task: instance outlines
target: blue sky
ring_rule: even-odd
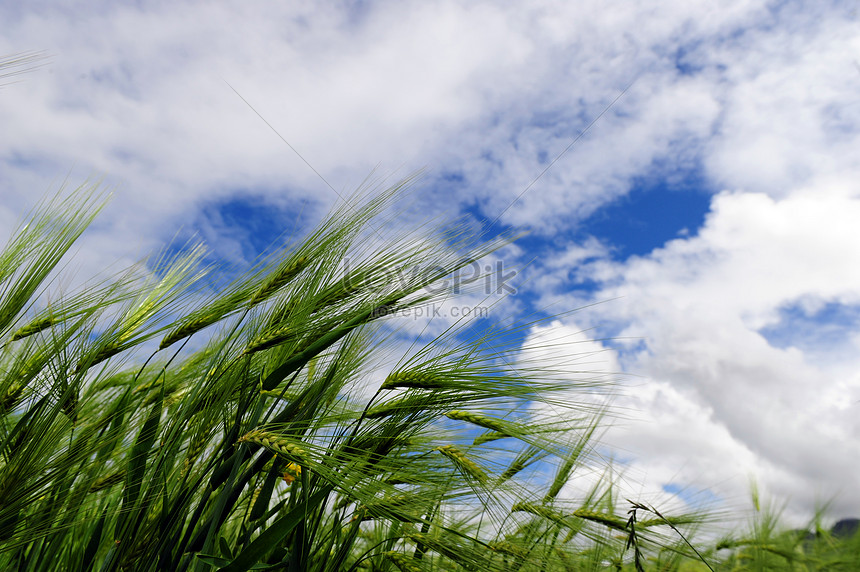
[[[703,223],[710,206],[710,195],[707,184],[695,170],[689,173],[675,173],[667,177],[659,169],[633,181],[626,195],[602,207],[574,229],[580,240],[592,236],[612,246],[611,256],[620,262],[631,256],[644,256],[675,238],[694,236]]]
[[[434,0],[425,2],[297,3],[180,1],[168,3],[0,2],[0,55],[38,49],[51,56],[43,67],[0,87],[0,233],[7,233],[39,197],[95,176],[113,193],[112,201],[75,256],[77,277],[129,265],[166,244],[198,235],[225,267],[247,264],[274,239],[308,230],[374,171],[392,181],[426,167],[398,220],[404,227],[465,217],[489,235],[516,228],[529,234],[486,261],[517,270],[517,294],[504,298],[468,295],[446,307],[491,304],[501,320],[557,315],[511,339],[527,357],[542,340],[562,340],[562,350],[544,358],[618,375],[625,385],[615,404],[632,414],[605,434],[606,447],[625,459],[625,480],[636,494],[654,490],[658,500],[684,502],[690,490],[738,507],[747,504],[749,477],[754,474],[762,491],[789,504],[789,515],[800,520],[834,495],[833,517],[860,515],[860,498],[850,477],[860,471],[856,404],[860,399],[860,185],[860,30],[854,3],[744,1],[655,3],[542,0],[519,4]],[[453,319],[448,315],[428,330],[440,331]],[[428,325],[405,324],[407,335]]]

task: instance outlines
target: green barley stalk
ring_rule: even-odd
[[[489,339],[462,341],[456,328],[404,354],[392,369],[381,360],[399,334],[391,327],[390,312],[444,299],[452,293],[439,286],[443,278],[507,243],[505,239],[482,244],[461,227],[437,233],[399,231],[387,215],[409,180],[384,188],[368,184],[300,240],[284,242],[218,292],[204,288],[203,248],[189,245],[178,255],[162,256],[72,294],[60,293],[50,277],[102,205],[97,184],[88,184],[37,209],[0,252],[0,568],[40,570],[250,570],[254,569],[357,570],[366,562],[402,569],[511,570],[511,565],[549,570],[561,561],[552,548],[577,554],[565,545],[547,546],[547,526],[578,517],[532,501],[541,485],[533,477],[550,456],[567,463],[561,482],[589,460],[585,455],[598,412],[570,403],[570,383],[536,366],[528,371],[528,383],[511,366],[516,350]],[[527,411],[536,399],[566,408],[565,422],[509,418],[511,410]],[[533,517],[551,519],[518,532],[500,499],[511,500]],[[484,445],[478,465],[471,444],[476,426],[507,437],[492,449]],[[578,514],[592,524],[608,526],[609,511]],[[381,370],[390,372],[371,397],[366,388]],[[541,543],[525,560],[516,548]]]

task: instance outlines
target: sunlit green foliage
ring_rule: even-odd
[[[204,287],[203,248],[191,245],[114,278],[68,294],[50,285],[53,270],[100,208],[95,186],[87,186],[37,211],[0,253],[0,397],[0,568],[27,570],[246,570],[272,567],[293,570],[549,570],[629,564],[634,558],[625,529],[627,519],[608,482],[578,502],[557,495],[582,467],[596,467],[589,445],[602,413],[588,400],[572,401],[574,382],[518,361],[513,348],[498,347],[492,333],[462,343],[454,328],[387,366],[378,356],[396,347],[384,323],[393,313],[450,296],[441,279],[505,244],[505,239],[482,245],[456,228],[438,233],[383,235],[371,224],[397,194],[399,186],[345,203],[300,242],[286,245],[215,292]],[[638,525],[643,555],[670,548],[677,557],[688,552],[660,519]],[[548,403],[556,418],[540,412],[535,403]],[[584,381],[581,389],[593,391],[597,382]]]

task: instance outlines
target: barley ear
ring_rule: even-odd
[[[452,445],[445,445],[434,448],[438,451],[454,462],[463,474],[481,483],[486,483],[488,479],[487,475],[475,462],[470,459],[461,451]]]
[[[16,341],[37,333],[53,326],[57,323],[56,319],[49,317],[36,320],[20,328],[12,334],[11,339],[12,341]]]
[[[189,317],[165,336],[162,340],[159,346],[159,350],[163,350],[178,341],[192,335],[206,327],[215,323],[223,317],[224,312],[213,312],[202,315],[193,315]]]
[[[505,433],[506,426],[497,420],[481,414],[459,410],[452,410],[445,415],[452,420],[459,420],[468,422],[486,429],[500,433]]]
[[[276,272],[274,276],[267,281],[253,297],[250,302],[251,307],[258,304],[268,298],[278,290],[284,286],[304,269],[310,259],[306,256],[300,256]]]
[[[611,514],[603,513],[584,508],[581,508],[574,511],[573,515],[579,518],[593,522],[598,523],[610,528],[621,531],[625,531],[628,523],[624,520]]]
[[[245,354],[250,354],[268,349],[295,338],[296,334],[292,328],[282,327],[264,333],[251,341],[248,346],[244,351]]]
[[[307,453],[303,448],[288,440],[276,434],[260,430],[254,430],[239,438],[238,442],[247,442],[260,445],[272,451],[295,459],[301,461],[308,459]]]

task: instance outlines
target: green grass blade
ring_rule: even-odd
[[[287,514],[276,521],[263,532],[227,566],[221,569],[221,572],[244,572],[251,569],[257,563],[307,517],[308,511],[313,509],[327,498],[333,488],[329,485],[320,489],[307,499],[306,503],[296,507]]]

